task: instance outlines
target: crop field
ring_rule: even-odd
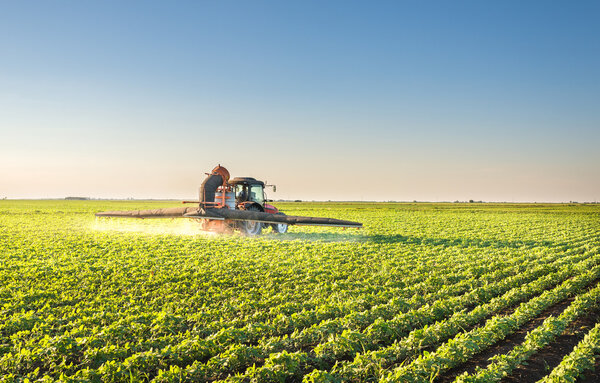
[[[67,382],[453,382],[547,382],[600,381],[600,205],[498,204],[276,203],[286,214],[329,217],[364,222],[364,229],[294,227],[286,234],[267,233],[257,238],[200,233],[197,222],[180,219],[138,220],[93,217],[99,211],[182,206],[174,202],[142,201],[4,201],[0,201],[0,382],[62,381]]]

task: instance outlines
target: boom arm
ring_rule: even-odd
[[[94,214],[98,217],[113,217],[136,218],[179,218],[184,216],[185,214],[193,212],[197,210],[197,207],[180,207],[178,208],[172,208],[156,209],[146,210],[124,211],[111,211],[101,212]]]
[[[184,218],[225,220],[254,221],[268,223],[283,223],[288,225],[309,226],[329,226],[358,228],[362,227],[362,223],[331,218],[292,216],[273,214],[263,212],[246,210],[217,209],[213,208],[201,209],[195,207],[182,208],[173,208],[131,211],[111,211],[96,213],[96,216],[101,217],[148,218]]]

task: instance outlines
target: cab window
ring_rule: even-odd
[[[263,187],[260,185],[253,185],[251,186],[250,187],[250,200],[258,203],[262,205],[264,204],[264,200]]]

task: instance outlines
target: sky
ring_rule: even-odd
[[[600,201],[600,3],[596,1],[376,1],[59,1],[26,1],[0,1],[0,198],[52,198],[70,196],[98,198],[194,198],[206,172],[221,163],[235,176],[251,176],[277,184],[277,193],[269,193],[269,199],[440,201],[468,200],[501,201]]]

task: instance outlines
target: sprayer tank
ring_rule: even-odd
[[[235,208],[235,193],[233,192],[226,192],[225,195],[225,205],[230,209],[234,210]],[[216,202],[220,202],[223,194],[223,192],[216,192],[215,195],[215,200]]]

